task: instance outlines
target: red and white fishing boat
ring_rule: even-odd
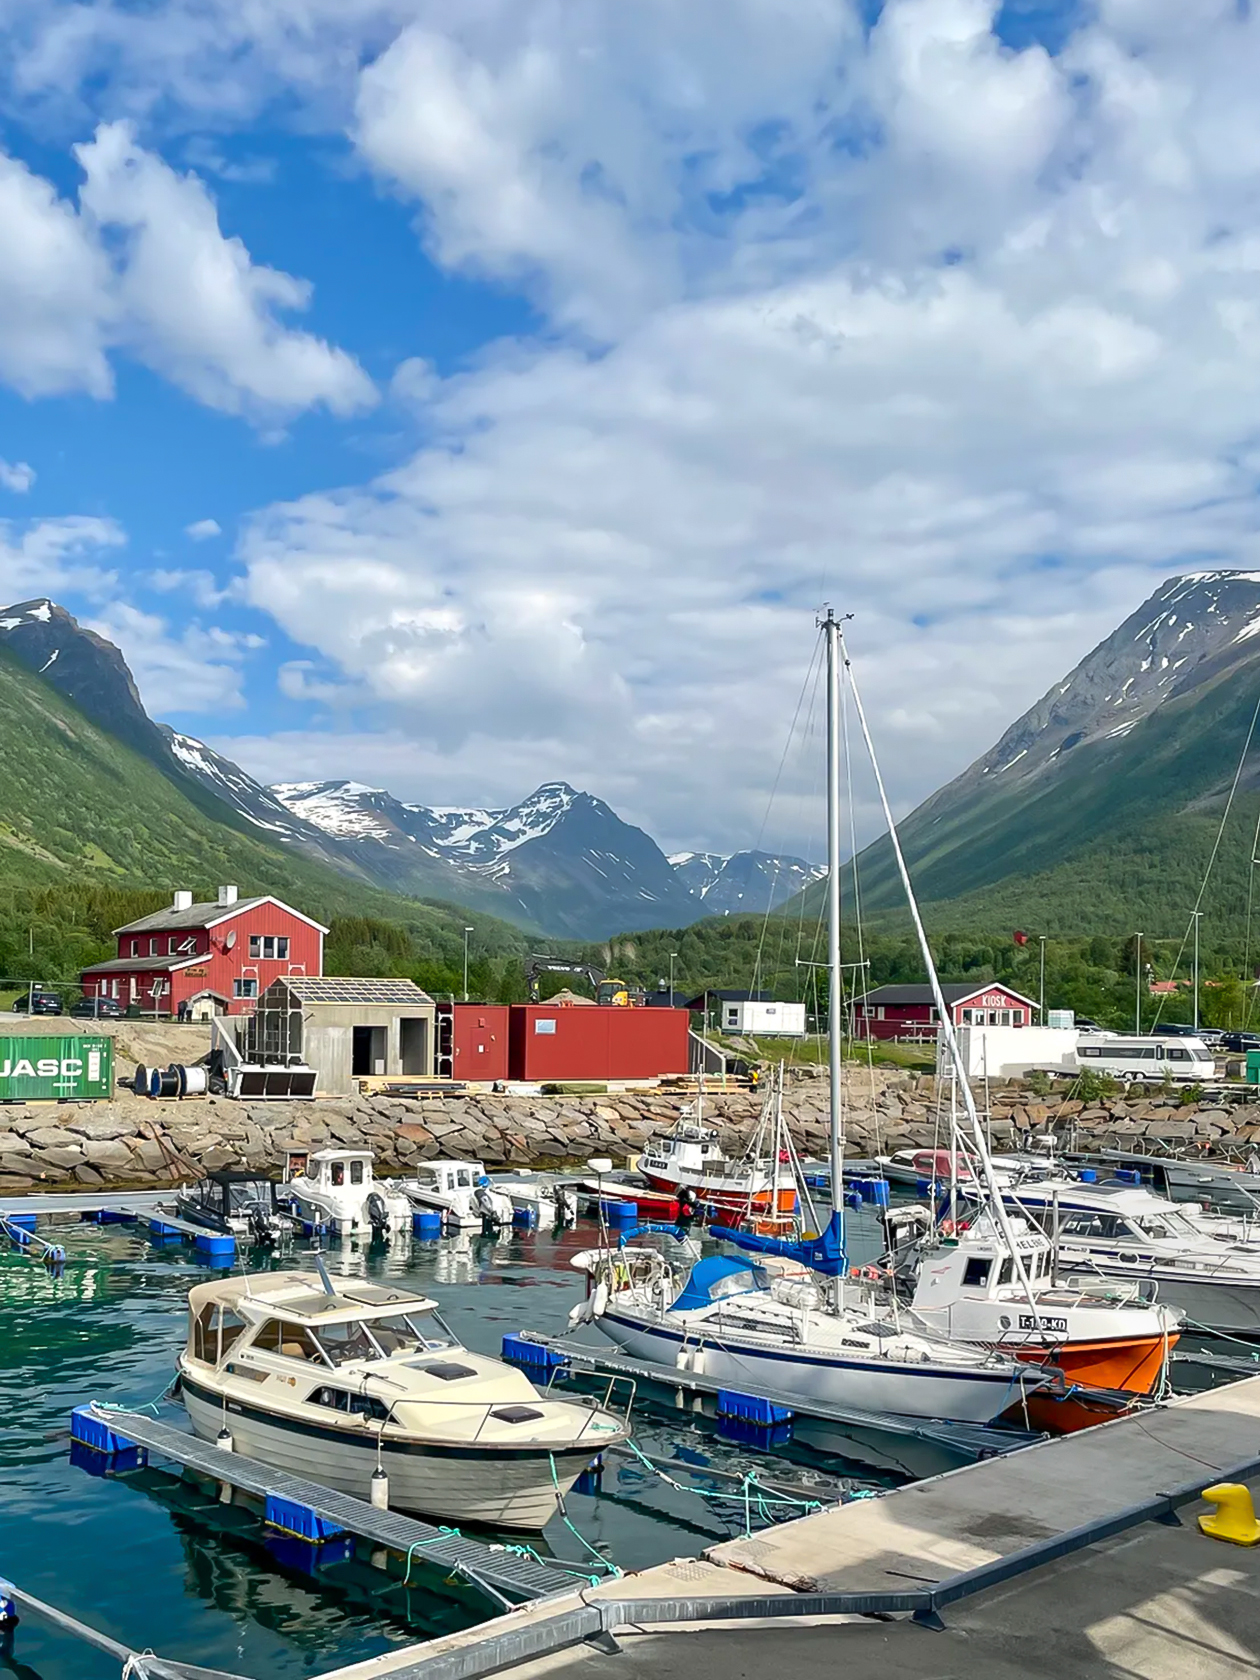
[[[683,1113],[671,1135],[648,1143],[638,1160],[636,1168],[652,1189],[676,1198],[683,1190],[690,1190],[715,1223],[732,1225],[742,1222],[764,1223],[768,1229],[793,1218],[798,1204],[790,1154],[781,1135],[781,1107],[773,1102],[773,1093],[746,1154],[736,1162],[725,1157],[715,1130],[702,1124],[700,1096],[694,1114]]]

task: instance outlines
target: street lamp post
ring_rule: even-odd
[[[1045,976],[1046,936],[1039,936],[1040,956],[1039,1001],[1039,1018],[1041,1026],[1045,1027]]]
[[[1142,935],[1140,931],[1135,934],[1136,941],[1135,962],[1135,1036],[1141,1036],[1141,995],[1142,973],[1141,953]]]
[[[674,1008],[674,967],[677,954],[675,951],[669,951],[669,999],[670,1007]]]
[[[463,1002],[468,1002],[469,936],[474,928],[466,925],[463,929]]]

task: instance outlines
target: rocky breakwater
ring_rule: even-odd
[[[383,1095],[306,1103],[241,1104],[220,1098],[155,1103],[123,1092],[110,1104],[0,1107],[0,1192],[107,1185],[148,1186],[194,1179],[210,1169],[243,1166],[274,1174],[287,1147],[340,1145],[372,1148],[381,1173],[405,1172],[421,1161],[438,1157],[479,1159],[489,1166],[559,1167],[606,1155],[619,1162],[638,1154],[649,1138],[671,1130],[689,1096],[664,1090],[564,1098],[472,1095],[413,1100]],[[1040,1099],[1024,1087],[1006,1086],[991,1092],[992,1135],[1003,1146],[1046,1130],[1125,1147],[1260,1145],[1260,1106],[1242,1101],[1180,1105],[1175,1098],[1117,1099],[1091,1105]],[[932,1079],[894,1069],[854,1070],[845,1080],[844,1105],[848,1152],[857,1156],[939,1143],[943,1106]],[[789,1084],[784,1105],[798,1149],[806,1156],[827,1153],[827,1078],[801,1076]],[[764,1097],[755,1091],[706,1096],[704,1111],[728,1153],[739,1154],[757,1123]]]

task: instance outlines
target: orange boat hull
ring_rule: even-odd
[[[1140,1396],[1149,1395],[1158,1383],[1166,1357],[1179,1339],[1175,1334],[1170,1336],[1137,1337],[1119,1340],[1068,1342],[1052,1350],[1032,1349],[1021,1351],[1018,1356],[1029,1362],[1054,1365],[1062,1370],[1068,1383]]]

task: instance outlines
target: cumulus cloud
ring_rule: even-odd
[[[105,564],[112,552],[124,546],[126,539],[120,525],[109,519],[82,516],[44,519],[21,526],[12,521],[0,521],[0,601],[13,605],[25,599],[73,591],[95,599],[111,592],[118,580],[114,569]]]
[[[15,494],[24,494],[30,490],[37,476],[35,470],[26,462],[10,463],[0,457],[0,486]]]
[[[413,207],[420,237],[437,262],[527,292],[545,318],[538,339],[487,348],[467,372],[444,378],[419,358],[400,367],[392,391],[417,419],[412,456],[388,475],[260,510],[242,537],[243,593],[311,654],[285,665],[285,694],[333,710],[334,733],[300,738],[305,765],[369,774],[416,798],[514,797],[523,773],[585,781],[680,847],[754,840],[810,651],[812,612],[823,597],[857,614],[851,637],[893,788],[903,808],[961,767],[1167,573],[1204,564],[1260,565],[1254,484],[1260,404],[1260,235],[1251,186],[1260,152],[1260,13],[1219,0],[1195,7],[1102,0],[1051,49],[1004,43],[997,0],[887,0],[870,27],[847,0],[606,3],[295,0],[262,9],[166,2],[145,38],[116,13],[79,8],[37,28],[20,67],[31,88],[114,54],[116,98],[161,86],[192,112],[222,94],[226,121],[286,88],[311,124],[342,125],[380,184]],[[157,239],[154,202],[203,232],[213,216],[161,162],[106,163],[97,172],[129,197],[123,241]],[[242,405],[259,399],[262,376],[234,358],[212,309],[213,369],[163,316],[154,328],[154,365]],[[789,822],[818,805],[814,740],[782,782]],[[274,313],[296,296],[249,267],[226,290]],[[130,307],[157,294],[145,255]],[[131,157],[135,139],[111,127],[110,157]]]
[[[73,148],[85,175],[76,207],[24,164],[0,152],[0,227],[6,256],[0,267],[0,379],[31,398],[79,390],[101,398],[113,394],[109,351],[123,348],[210,407],[272,423],[316,406],[346,415],[371,406],[377,393],[358,363],[343,351],[287,323],[286,316],[308,307],[310,284],[253,261],[242,242],[221,232],[214,202],[200,178],[176,173],[155,153],[139,146],[131,123],[100,124],[92,141]]]
[[[80,193],[83,210],[95,225],[113,232],[121,245],[115,268],[125,337],[133,353],[207,405],[229,412],[286,413],[321,404],[342,415],[370,406],[376,396],[370,381],[350,355],[283,323],[282,314],[307,307],[310,284],[253,262],[241,240],[223,236],[212,198],[196,175],[179,175],[155,154],[138,146],[132,125],[121,121],[99,127],[93,140],[74,149],[86,177]]]
[[[212,518],[205,518],[194,522],[185,527],[185,534],[196,542],[203,541],[221,535],[223,531],[217,521]]]
[[[266,643],[254,633],[242,633],[196,623],[173,626],[166,618],[125,601],[111,601],[88,621],[89,627],[116,644],[128,661],[147,711],[159,719],[180,714],[216,714],[244,707],[242,662]]]

